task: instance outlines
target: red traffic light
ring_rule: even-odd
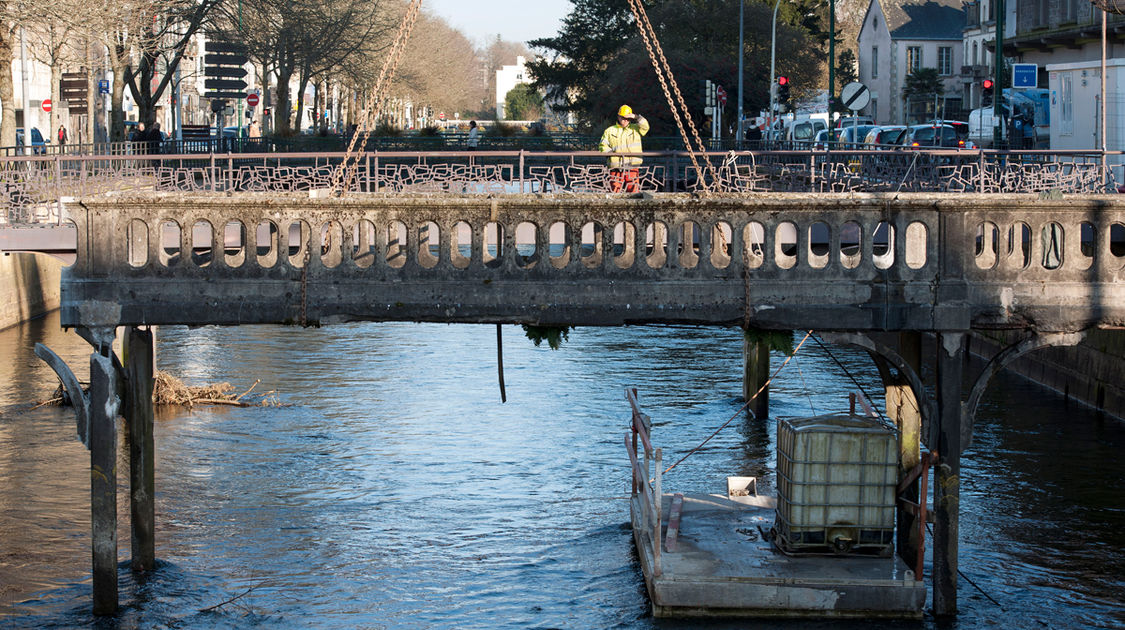
[[[789,79],[785,76],[778,76],[777,79],[777,84],[780,86],[784,86],[789,84]]]
[[[984,89],[989,89],[993,88],[994,83],[993,80],[989,79],[984,79],[981,84]]]

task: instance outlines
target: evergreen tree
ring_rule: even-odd
[[[506,95],[504,112],[506,120],[537,120],[543,116],[544,110],[544,100],[540,93],[529,85],[521,83],[512,88]]]

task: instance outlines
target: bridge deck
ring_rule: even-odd
[[[609,195],[348,195],[339,199],[274,193],[237,193],[226,196],[174,193],[125,194],[69,200],[63,212],[78,230],[77,262],[63,274],[63,324],[67,326],[174,324],[324,323],[356,320],[385,321],[508,322],[538,324],[607,325],[678,322],[828,330],[954,330],[1035,326],[1043,331],[1125,325],[1121,272],[1125,265],[1125,205],[1109,195],[1043,199],[1028,195],[847,194]]]

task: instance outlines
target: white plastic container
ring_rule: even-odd
[[[779,547],[786,552],[833,553],[861,552],[887,554],[892,553],[895,523],[895,488],[897,484],[897,440],[893,431],[873,419],[847,414],[835,414],[781,421],[779,425],[777,455],[778,494],[775,529]]]

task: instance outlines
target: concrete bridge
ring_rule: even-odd
[[[473,189],[473,178],[428,179],[425,191],[379,184],[334,198],[317,190],[247,192],[230,170],[221,183],[205,165],[193,174],[175,174],[179,186],[161,186],[161,172],[144,172],[148,189],[56,199],[60,223],[73,226],[75,263],[62,274],[62,324],[77,329],[93,346],[90,393],[78,399],[79,435],[91,450],[95,613],[116,610],[116,416],[124,413],[130,429],[133,566],[151,570],[155,554],[152,455],[152,325],[327,324],[345,321],[507,322],[550,326],[685,323],[779,330],[812,329],[831,341],[859,346],[870,353],[886,387],[887,416],[899,427],[902,472],[899,553],[912,558],[925,543],[916,520],[922,442],[938,460],[934,486],[934,608],[939,616],[956,613],[959,457],[971,438],[974,407],[993,372],[1036,347],[1077,344],[1085,330],[1125,325],[1125,204],[1110,196],[852,192],[840,194],[760,192],[609,195],[561,185],[550,194],[502,194],[512,175],[499,178],[500,190]],[[983,329],[1013,329],[1025,332],[1021,340],[1000,352],[962,396],[963,355],[968,332]],[[111,350],[117,328],[124,326],[127,352],[123,366]],[[737,170],[731,176],[775,181],[778,171]],[[71,391],[78,391],[68,368],[42,349]],[[922,334],[935,341],[924,354]]]

